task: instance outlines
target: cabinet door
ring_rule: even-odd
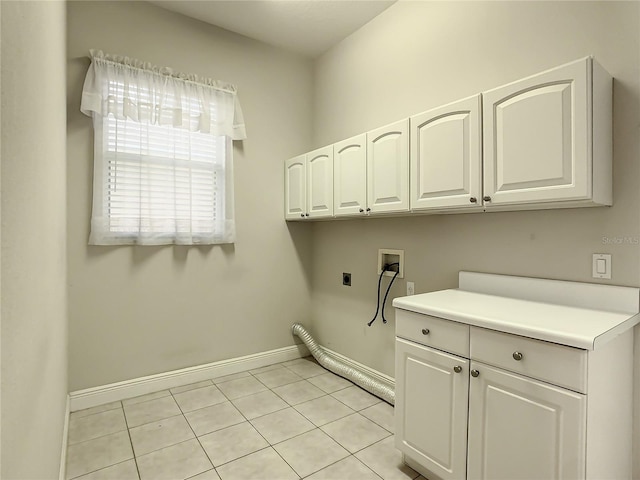
[[[466,470],[466,455],[469,375],[468,360],[397,338],[396,343],[396,393],[395,408],[396,428],[395,435],[397,448],[427,470],[445,480],[464,478]]]
[[[408,192],[409,163],[408,158],[408,119],[372,131],[367,133],[367,203],[372,213],[381,212],[396,212],[407,211],[409,207]]]
[[[300,220],[304,219],[307,212],[306,207],[306,156],[302,155],[285,161],[285,219],[290,220]]]
[[[470,480],[482,479],[491,480],[530,480],[534,479],[559,480],[585,478],[585,447],[586,399],[584,395],[517,375],[473,361],[470,366],[480,374],[470,379],[469,412],[468,476]]]
[[[481,104],[480,94],[409,118],[410,119],[411,137],[410,142],[410,206],[412,210],[463,207],[471,207],[481,205],[482,162],[481,141],[482,135],[480,118]]]
[[[347,215],[359,215],[365,212],[366,206],[366,135],[364,134],[334,144],[334,212],[336,216]]]
[[[328,217],[333,216],[333,146],[328,146],[314,151],[307,154],[307,203],[309,218]]]
[[[581,200],[590,198],[592,189],[591,124],[591,102],[588,81],[591,77],[591,59],[584,59],[483,93],[484,155],[484,194],[492,199],[484,204],[488,207],[492,205],[547,202],[563,200]]]

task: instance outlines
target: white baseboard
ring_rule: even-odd
[[[66,461],[67,453],[68,433],[69,427],[70,405],[70,398],[67,394],[66,402],[64,423],[62,440],[61,451],[61,455],[59,471],[59,480],[66,480]]]
[[[370,376],[394,389],[395,387],[395,379],[392,377],[369,367],[347,357],[337,352],[331,350],[325,347],[321,347],[327,355],[334,358],[355,369]]]
[[[71,412],[150,393],[236,373],[303,357],[309,355],[308,349],[301,343],[296,345],[259,353],[163,373],[87,389],[76,391],[69,394]]]

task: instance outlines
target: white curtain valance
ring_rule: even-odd
[[[167,67],[158,67],[148,63],[126,57],[107,55],[101,51],[91,50],[91,63],[84,84],[81,103],[81,112],[89,116],[97,115],[104,117],[110,114],[121,120],[129,119],[152,125],[169,125],[195,132],[209,133],[219,136],[226,136],[233,140],[240,140],[246,138],[245,125],[235,85],[197,76],[178,73]]]

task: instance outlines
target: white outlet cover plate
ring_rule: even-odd
[[[593,254],[592,263],[592,277],[602,279],[611,279],[612,263],[612,258],[611,254]]]
[[[407,296],[410,296],[415,294],[415,286],[414,282],[407,282],[406,284]]]

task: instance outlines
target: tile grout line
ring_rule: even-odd
[[[291,404],[271,388],[267,387],[274,394],[283,400],[289,407],[286,408],[291,408],[312,424],[315,427],[312,429],[301,433],[289,438],[273,444],[265,438],[265,440],[269,445],[279,456],[294,472],[300,479],[305,478],[318,472],[329,466],[353,455],[349,450],[338,442],[325,432],[318,426],[309,419],[303,414],[297,410],[296,405]],[[288,463],[286,459],[285,460],[275,447],[275,446],[283,443],[292,439],[296,438],[314,431],[314,430],[318,430],[326,435],[343,448],[348,454],[347,456],[337,461],[325,466],[318,470],[310,473],[309,475],[303,476],[298,473],[293,466]],[[307,378],[314,378],[312,377],[305,378],[301,377],[302,379],[325,393],[326,394],[322,396],[329,396],[331,395],[309,382]],[[292,373],[298,375],[297,373],[290,369],[288,369],[286,365],[282,366]],[[321,397],[317,397],[314,399],[310,399],[306,401],[296,404],[299,405],[308,401],[312,401],[318,398],[323,398]],[[280,385],[281,386],[289,385],[292,383],[296,383],[297,380],[288,384]],[[315,376],[322,375],[320,374]],[[256,380],[260,381],[259,379]]]
[[[102,412],[98,412],[84,417],[80,417],[81,419],[119,409],[121,408],[125,424],[125,429],[109,433],[71,444],[67,442],[67,447],[79,445],[102,438],[124,432],[127,432],[133,457],[122,461],[111,464],[105,466],[82,474],[75,477],[72,477],[68,480],[71,480],[112,467],[133,459],[135,460],[135,453],[129,431],[128,423],[126,417],[123,406],[121,406]],[[137,466],[137,461],[136,463],[136,469],[140,479],[140,475]]]
[[[203,452],[210,463],[212,468],[219,477],[220,477],[217,471],[213,462],[210,457],[193,428],[186,417],[185,413],[180,405],[176,400],[174,394],[169,389],[169,392],[182,414],[183,418],[189,427]],[[227,398],[225,394],[221,390],[216,387],[217,390],[226,398]],[[195,475],[198,475],[205,472],[200,472]],[[206,406],[202,408],[207,408]],[[186,440],[188,441],[192,439]]]
[[[306,478],[332,465],[349,457],[349,456],[353,456],[345,447],[341,445],[318,427],[317,426],[313,429],[294,436],[288,439],[282,441],[275,444],[271,445],[278,455],[288,464],[284,458],[280,454],[275,447],[276,446],[293,439],[312,432],[315,430],[318,430],[328,436],[333,440],[346,451],[348,455],[330,464],[326,465],[318,470],[312,472],[307,475],[303,476],[299,475],[297,471],[290,465],[289,465],[292,469],[301,479]]]
[[[214,433],[218,431],[223,430],[226,428],[230,428],[245,422],[249,424],[263,439],[266,442],[267,446],[265,447],[238,457],[234,459],[219,465],[218,467],[223,466],[258,452],[264,450],[268,449],[272,449],[292,470],[300,479],[301,477],[295,470],[279,453],[274,447],[275,444],[273,444],[266,439],[259,430],[258,431],[251,422],[251,420],[246,417],[237,407],[232,401],[235,400],[257,394],[262,393],[262,391],[251,394],[245,395],[234,399],[230,399],[222,390],[218,389],[231,405],[238,411],[245,421],[235,425],[233,425],[209,432],[203,435],[207,435],[211,433]],[[186,418],[185,419],[194,434],[205,454],[211,463],[213,468],[219,476],[219,475],[213,461],[211,459],[200,441],[200,437],[198,437]],[[248,377],[252,377],[265,387],[267,390],[264,391],[269,391],[280,398],[273,390],[262,382],[254,374],[247,370]],[[289,408],[295,408],[283,399],[282,399],[288,406],[276,411],[280,411]],[[264,414],[255,418],[259,418],[269,414]],[[182,409],[178,403],[178,406],[182,412]],[[318,428],[312,423],[316,429]],[[274,411],[269,413],[275,413]],[[243,378],[248,378],[246,377],[240,377]],[[277,363],[273,365],[278,365]],[[170,392],[172,395],[174,393]],[[207,408],[206,406],[202,408]],[[308,433],[307,431],[303,433]],[[213,384],[218,386],[215,383]],[[174,399],[175,402],[175,396]],[[183,414],[184,417],[184,411]],[[229,380],[232,381],[234,380]],[[296,437],[291,437],[294,438]],[[287,440],[282,440],[285,441]],[[200,472],[203,473],[205,472]]]
[[[306,419],[314,426],[314,428],[305,432],[303,432],[287,439],[281,441],[274,444],[272,444],[268,441],[265,439],[269,445],[282,459],[296,474],[300,479],[306,478],[326,468],[350,457],[352,457],[357,461],[363,464],[367,469],[380,478],[382,478],[381,476],[377,474],[378,473],[374,471],[363,462],[356,457],[355,454],[379,442],[384,440],[390,436],[391,434],[384,437],[384,438],[372,443],[353,453],[345,446],[341,444],[338,440],[334,438],[329,434],[323,430],[322,431],[321,427],[315,424],[302,413],[297,410],[296,405],[293,405],[279,395],[271,388],[267,387],[273,393],[279,397],[286,403],[290,406],[287,408],[292,408]],[[342,458],[319,469],[304,476],[304,477],[297,472],[293,467],[293,466],[288,463],[282,456],[275,447],[276,446],[293,439],[309,433],[315,431],[313,430],[317,430],[323,433],[346,451],[348,455],[347,456]],[[326,394],[321,397],[317,397],[314,399],[306,400],[308,401],[298,403],[297,405],[300,405],[307,402],[315,400],[318,398],[321,398],[325,396],[329,396],[337,401],[341,403],[351,410],[352,410],[353,413],[351,413],[342,417],[333,421],[337,421],[350,415],[357,414],[361,411],[354,409],[348,405],[336,398],[331,395],[308,381],[308,378],[312,378],[314,377],[309,377],[307,378],[303,378],[303,380],[305,380],[316,388],[323,391]],[[370,421],[381,428],[387,432],[389,431],[385,429],[381,426],[366,417],[362,415],[359,415],[363,418]],[[375,405],[377,404],[374,404],[363,408],[362,410],[370,407]],[[296,373],[289,369],[291,372],[295,374]],[[256,380],[260,381],[257,377]],[[345,389],[351,387],[349,386],[350,387],[345,387]],[[314,375],[317,376],[322,375],[320,374],[318,375]],[[353,384],[351,385],[355,386],[357,385]],[[287,367],[283,365],[286,369]],[[329,373],[333,373],[331,372],[330,372],[327,370]],[[294,382],[296,381],[292,382],[290,383],[296,383]],[[337,390],[335,391],[339,391],[341,390]],[[333,422],[329,422],[327,423],[331,423]],[[252,375],[254,374],[249,373]],[[260,433],[259,430],[258,433]]]
[[[234,426],[239,425],[246,422],[263,438],[267,445],[266,447],[262,448],[250,453],[246,454],[224,463],[218,466],[222,466],[250,455],[269,448],[273,450],[279,455],[277,451],[273,447],[273,446],[255,427],[251,422],[237,407],[233,402],[233,400],[228,397],[223,391],[219,389],[215,383],[211,380],[213,384],[224,397],[225,397],[226,401],[230,403],[240,414],[244,418],[244,422],[241,422],[237,424],[228,426],[202,435],[202,436],[217,432],[226,428],[230,428]],[[193,429],[193,428],[186,417],[184,412],[174,397],[174,400],[178,406],[183,416],[185,416],[185,420],[189,426],[193,433],[195,437],[198,441],[201,447],[211,464],[215,472],[220,476],[214,463],[209,456],[206,450],[203,446],[200,440],[200,436],[199,438]],[[259,378],[256,378],[254,374],[247,370],[248,375],[245,377],[241,377],[237,379],[248,378],[253,378],[256,380],[268,390],[264,391],[270,391],[275,394],[270,387],[261,382]],[[262,392],[255,392],[257,393],[250,394],[235,398],[234,400],[258,394]],[[283,459],[290,467],[295,472],[291,466]],[[205,407],[201,408],[207,408],[214,405],[212,405]],[[173,396],[173,392],[169,391],[172,396]],[[292,408],[290,406],[284,408]],[[225,402],[221,402],[217,404],[224,403]],[[220,383],[225,383],[224,381]],[[201,409],[196,409],[195,411]],[[229,381],[236,380],[234,379]]]
[[[72,412],[70,412],[70,420],[76,417],[77,421],[97,415],[116,410],[119,408],[122,409],[122,401],[116,401],[121,405],[115,407],[104,410],[91,413],[86,415],[78,416],[77,413],[82,412],[86,410],[94,409],[103,405],[98,405],[98,406]],[[111,403],[117,403],[115,402],[108,402]]]
[[[250,420],[246,419],[255,431],[265,440],[268,446],[268,447],[265,448],[270,448],[275,452],[278,457],[282,459],[289,468],[293,471],[296,476],[300,479],[302,478],[289,462],[285,459],[282,456],[274,447],[274,445],[270,441],[266,439],[262,433],[252,424]],[[294,408],[286,400],[282,398],[274,391],[269,387],[265,386],[266,388],[275,395],[280,398],[285,402],[285,404],[289,405],[290,406],[286,408]],[[264,385],[257,377],[256,380],[257,380]],[[255,379],[254,375],[250,373],[250,375],[254,376]],[[243,416],[245,415],[240,412]],[[296,382],[291,382],[294,383]],[[295,407],[294,410],[295,412]],[[271,412],[274,413],[276,412]]]
[[[81,445],[85,443],[97,440],[111,435],[115,435],[126,431],[129,437],[130,443],[134,457],[135,459],[135,454],[133,450],[133,446],[131,442],[131,439],[128,433],[128,425],[126,420],[126,416],[122,404],[121,406],[101,412],[97,412],[93,414],[89,415],[85,417],[79,417],[79,419],[83,419],[92,416],[114,411],[119,409],[122,410],[123,417],[125,422],[125,429],[112,432],[101,435],[78,442],[72,443],[67,442],[67,449],[72,446]],[[71,480],[114,466],[132,459],[127,459],[120,462],[118,462],[102,467],[96,469],[68,479]]]
[[[302,479],[303,480],[321,471],[334,465],[351,457],[352,457],[375,475],[383,480],[385,480],[384,479],[369,467],[366,464],[349,452],[348,456],[331,463],[320,469],[309,474],[304,477],[301,477]]]
[[[295,408],[295,405],[292,404],[288,401],[281,395],[273,389],[270,389],[272,392],[292,407]],[[305,381],[311,385],[315,388],[325,393],[323,390],[318,387],[314,385],[306,379],[303,378],[301,381]],[[317,397],[306,400],[305,400],[296,404],[297,405],[313,400],[316,398],[320,398],[321,397]],[[278,388],[293,384],[299,382],[299,381],[296,381],[291,383],[282,385],[274,388]]]
[[[67,480],[75,480],[87,475],[90,475],[107,469],[117,465],[120,465],[129,461],[133,459],[127,459],[104,467],[99,468],[99,469],[76,476],[69,479]]]
[[[378,476],[376,472],[375,472],[365,464],[358,459],[355,454],[389,437],[391,434],[390,432],[381,426],[364,416],[360,414],[363,419],[370,421],[381,428],[389,434],[381,439],[372,443],[372,444],[366,446],[352,453],[348,448],[340,443],[337,439],[333,438],[330,434],[326,432],[320,427],[316,425],[303,414],[297,410],[296,405],[290,404],[287,400],[283,398],[275,391],[269,387],[266,387],[273,393],[279,397],[292,408],[310,422],[315,428],[294,436],[288,439],[283,440],[275,444],[271,444],[268,440],[267,442],[273,449],[292,469],[300,478],[304,478],[309,476],[322,470],[322,469],[334,464],[335,462],[307,475],[307,476],[303,477],[299,475],[297,471],[283,458],[275,447],[275,446],[290,440],[306,434],[311,432],[315,430],[318,430],[324,434],[345,450],[348,454],[347,456],[337,461],[345,460],[344,459],[352,456],[358,461],[364,465],[375,474]],[[354,409],[348,405],[336,398],[332,395],[325,392],[321,389],[308,381],[308,378],[314,378],[313,377],[304,378],[302,379],[325,393],[326,394],[322,396],[330,396],[350,409],[354,412],[341,418],[346,418],[347,416],[360,413],[360,411],[375,405],[380,402],[378,402],[363,408],[359,410]],[[311,401],[316,399],[311,399],[304,402],[297,403],[297,405]],[[361,388],[351,382],[354,387]],[[288,370],[297,375],[293,370],[289,369]],[[249,374],[255,377],[250,371]],[[257,377],[256,380],[261,381]],[[341,419],[337,419],[333,421],[337,421]],[[322,374],[320,374],[313,376],[318,376]],[[284,364],[283,367],[287,368]],[[333,372],[329,372],[327,369],[327,372],[331,373]],[[350,388],[351,386],[344,388]],[[319,366],[323,369],[324,367]],[[321,397],[315,397],[318,398],[323,398]],[[290,383],[295,383],[294,381]],[[327,423],[333,423],[329,422]]]
[[[124,432],[127,428],[125,425],[125,429],[115,431],[108,433],[103,434],[95,437],[90,438],[80,441],[71,443],[67,440],[67,448],[73,446],[80,445],[85,443],[103,438],[110,435],[114,435],[118,433]],[[2,0],[0,0],[1,3]]]
[[[292,407],[308,420],[318,428],[322,428],[321,427],[333,422],[336,421],[340,420],[354,413],[358,413],[354,410],[350,409],[352,413],[349,413],[343,416],[327,422],[321,425],[318,425],[315,423],[308,417],[295,406]],[[334,398],[327,394],[322,397],[318,397],[307,402],[304,402],[300,404],[297,406],[307,403],[324,398],[325,397],[329,397]],[[351,408],[349,407],[347,406],[347,408]]]
[[[123,414],[125,420],[125,424],[127,428],[127,433],[130,443],[134,462],[139,480],[143,480],[142,479],[140,471],[138,464],[137,457],[133,444],[126,414],[124,407],[124,405],[121,401],[122,406]]]

